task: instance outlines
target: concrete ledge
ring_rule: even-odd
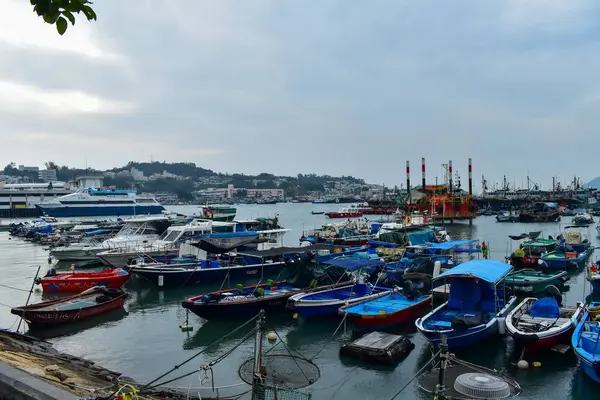
[[[4,362],[0,362],[0,399],[21,400],[79,400],[80,398],[65,390],[51,384],[37,377],[19,369],[15,368]]]

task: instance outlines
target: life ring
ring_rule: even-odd
[[[405,225],[409,225],[412,224],[412,217],[410,216],[406,216],[405,219]]]

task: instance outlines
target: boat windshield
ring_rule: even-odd
[[[168,230],[163,233],[159,239],[160,240],[162,241],[173,242],[180,236],[181,232],[182,231]]]

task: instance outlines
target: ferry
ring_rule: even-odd
[[[40,213],[36,205],[49,200],[75,192],[66,182],[38,183],[26,183],[6,184],[0,181],[0,218],[18,218],[39,217]]]
[[[143,196],[137,196],[136,191],[130,190],[112,190],[88,188],[80,188],[76,192],[36,205],[43,214],[54,217],[110,216],[120,216],[144,214],[160,214],[164,211],[164,207],[153,197]]]

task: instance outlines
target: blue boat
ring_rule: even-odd
[[[596,321],[595,318],[600,310],[600,302],[591,302],[587,307],[583,317],[575,329],[571,339],[571,345],[579,361],[582,368],[586,375],[596,382],[600,384],[600,322]]]
[[[557,248],[557,250],[544,254],[540,258],[539,263],[542,268],[557,269],[577,268],[583,265],[592,254],[594,250],[593,246],[588,248],[588,249],[581,253],[567,251],[563,248]]]
[[[306,317],[310,317],[330,315],[336,315],[340,307],[372,298],[383,292],[391,292],[391,288],[378,287],[368,283],[364,283],[360,282],[341,287],[330,288],[316,292],[295,294],[288,299],[287,307],[295,311],[301,316]],[[362,270],[371,270],[385,265],[382,261],[374,259],[356,259],[340,258],[327,261],[327,264],[337,266],[352,272],[358,273]]]
[[[442,335],[446,335],[450,347],[459,347],[473,345],[499,333],[499,324],[504,324],[505,315],[512,309],[517,297],[511,297],[506,304],[504,298],[504,288],[497,287],[512,270],[512,266],[501,262],[489,260],[472,260],[459,265],[441,274],[433,280],[433,286],[450,283],[448,301],[416,321],[416,327],[432,344],[439,345]]]

